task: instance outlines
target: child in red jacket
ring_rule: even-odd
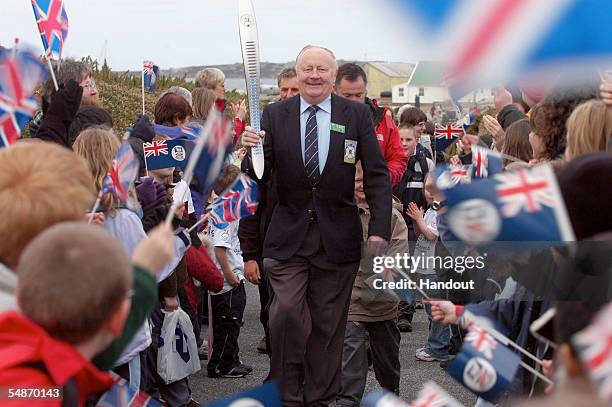
[[[83,405],[89,396],[104,393],[114,382],[109,375],[96,369],[90,360],[121,334],[131,303],[132,274],[130,260],[119,242],[98,226],[75,222],[55,225],[40,233],[23,252],[16,271],[19,277],[17,289],[17,303],[22,312],[8,311],[0,315],[0,386],[23,388],[54,386],[50,392],[32,394],[29,399],[16,399],[8,405],[63,405],[57,397],[61,388],[71,405]]]

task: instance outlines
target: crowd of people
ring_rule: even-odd
[[[483,146],[502,154],[504,171],[517,171],[547,162],[552,164],[577,242],[610,242],[612,215],[608,208],[612,163],[612,79],[605,75],[568,86],[564,77],[544,89],[527,85],[512,92],[500,85],[495,91],[495,108],[444,150],[436,148],[436,117],[414,106],[386,107],[367,95],[367,74],[357,63],[338,65],[332,50],[310,45],[299,51],[294,68],[284,69],[277,78],[281,97],[263,109],[259,134],[248,123],[245,101],[226,103],[223,72],[213,67],[198,72],[193,92],[175,86],[158,97],[153,118],[138,116],[126,141],[139,161],[138,178],[128,193],[132,206],[103,188],[107,173],[122,144],[110,114],[104,108],[89,69],[84,63],[66,59],[55,71],[59,90],[48,80],[42,91],[41,111],[29,124],[30,139],[22,139],[0,153],[0,385],[13,387],[56,386],[63,389],[64,405],[93,405],[114,386],[127,385],[170,406],[195,406],[188,376],[169,382],[161,372],[164,320],[179,308],[187,313],[208,377],[240,379],[254,370],[240,358],[239,339],[247,298],[246,283],[258,286],[263,337],[254,347],[271,358],[268,379],[277,383],[283,406],[360,406],[370,364],[381,387],[400,396],[400,340],[410,340],[414,310],[424,308],[429,320],[427,340],[417,350],[414,358],[446,367],[460,350],[465,331],[459,322],[465,311],[490,319],[509,339],[544,361],[542,372],[555,382],[547,387],[527,370],[520,370],[497,405],[607,406],[571,340],[607,305],[609,293],[596,298],[553,295],[550,286],[566,269],[609,275],[612,263],[605,249],[562,262],[554,248],[531,254],[530,262],[493,263],[485,270],[463,272],[461,278],[477,280],[477,291],[431,289],[401,293],[373,288],[372,256],[403,254],[441,256],[452,252],[456,236],[449,230],[444,192],[436,186],[436,165],[472,164],[472,146]],[[211,109],[218,109],[233,122],[233,152],[211,192],[194,181],[187,185],[179,168],[147,169],[143,144],[168,139],[156,133],[154,124],[173,127],[205,124]],[[220,228],[210,222],[198,223],[209,205],[242,174],[248,175],[259,184],[259,204],[255,214]],[[529,326],[551,308],[556,309],[554,347],[530,334]],[[454,269],[420,266],[412,277],[419,281],[443,282],[458,276]],[[266,169],[261,179],[255,176],[250,148],[263,142]],[[177,214],[170,227],[163,222],[171,209]],[[91,212],[99,195],[99,210]],[[478,398],[477,406],[491,405]]]

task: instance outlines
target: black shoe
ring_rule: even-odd
[[[248,372],[249,374],[252,373],[253,369],[253,367],[249,365],[246,365],[241,362],[240,361],[239,367],[240,367]]]
[[[246,376],[250,373],[249,372],[241,366],[237,366],[232,369],[226,373],[218,373],[214,371],[208,371],[208,376],[212,378],[241,378]]]
[[[397,323],[397,326],[401,333],[402,332],[412,332],[412,327],[411,323],[408,319],[404,318],[400,318]]]
[[[202,405],[196,401],[192,399],[190,399],[190,400],[186,405],[186,407],[198,407]]]

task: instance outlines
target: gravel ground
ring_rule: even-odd
[[[260,385],[268,373],[269,365],[267,356],[257,352],[256,346],[263,335],[263,330],[259,321],[259,301],[257,287],[247,283],[247,302],[244,325],[241,330],[239,341],[241,350],[241,358],[244,363],[254,367],[253,373],[243,378],[235,379],[212,379],[207,377],[205,360],[202,364],[202,370],[191,376],[190,383],[194,399],[204,404],[231,394],[246,390]],[[409,401],[415,398],[423,383],[430,380],[434,381],[459,401],[467,406],[474,405],[475,397],[468,391],[458,384],[440,368],[437,362],[420,362],[414,358],[415,350],[423,344],[427,336],[427,318],[424,310],[420,309],[416,312],[413,323],[413,333],[402,333],[400,354],[401,370],[400,395],[404,400]],[[372,371],[369,371],[366,393],[380,388]]]

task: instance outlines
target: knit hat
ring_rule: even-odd
[[[582,240],[604,232],[612,231],[612,212],[610,208],[612,204],[612,189],[607,185],[612,179],[612,154],[604,152],[597,152],[579,156],[568,163],[557,173],[558,182],[577,241]]]

